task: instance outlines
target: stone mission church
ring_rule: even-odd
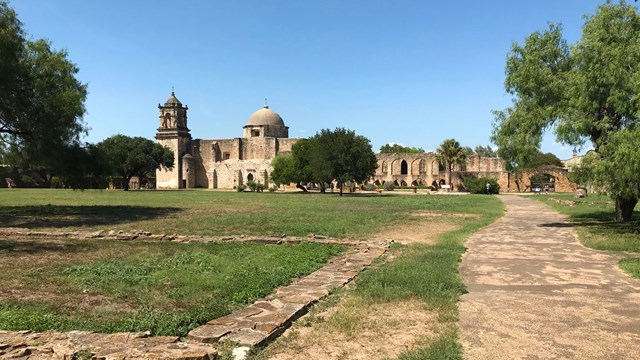
[[[228,139],[192,139],[187,124],[187,116],[188,106],[182,104],[173,93],[163,105],[159,104],[159,127],[156,134],[156,141],[174,152],[174,166],[172,170],[161,169],[156,171],[156,188],[161,189],[204,188],[233,188],[248,181],[260,182],[268,187],[270,183],[271,161],[277,155],[291,151],[291,146],[300,139],[289,137],[288,128],[281,117],[266,106],[250,115],[243,129],[243,137]]]

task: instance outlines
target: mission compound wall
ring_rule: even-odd
[[[243,137],[228,139],[192,139],[187,124],[187,106],[183,106],[173,93],[163,105],[158,104],[159,114],[159,127],[156,134],[156,141],[173,151],[175,158],[174,167],[170,170],[164,168],[156,171],[156,185],[158,189],[202,188],[219,189],[231,189],[251,181],[259,182],[266,186],[270,186],[271,160],[278,155],[290,153],[293,145],[300,139],[288,137],[288,128],[280,116],[269,109],[267,105],[252,114],[243,128]],[[430,152],[419,154],[377,154],[377,168],[374,176],[370,181],[378,185],[388,182],[392,182],[399,186],[431,186],[437,189],[446,184],[452,184],[452,191],[465,191],[464,179],[470,177],[491,177],[497,179],[502,191],[529,191],[532,187],[533,179],[558,191],[573,191],[576,187],[567,180],[567,170],[562,168],[547,168],[516,174],[511,174],[505,170],[505,165],[503,159],[474,156],[468,157],[464,165],[455,165],[450,180],[449,173],[438,160],[436,154]]]

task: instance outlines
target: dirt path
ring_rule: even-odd
[[[465,359],[640,359],[640,281],[632,279],[617,268],[617,257],[585,248],[579,244],[574,231],[563,216],[538,202],[514,196],[501,196],[507,207],[506,216],[472,236],[465,245],[469,248],[460,268],[469,292],[463,298],[460,307],[460,334]]]

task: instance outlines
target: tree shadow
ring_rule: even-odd
[[[576,226],[576,224],[574,223],[562,223],[555,222],[551,223],[545,223],[540,225],[541,227],[560,228],[572,228]]]
[[[94,206],[35,205],[27,206],[0,206],[0,228],[13,227],[36,228],[58,228],[104,226],[119,224],[129,222],[155,219],[178,213],[182,209],[170,207],[119,206],[98,205]]]
[[[28,255],[43,253],[49,253],[53,252],[60,253],[75,253],[92,246],[87,242],[45,242],[37,240],[13,240],[0,239],[0,253],[17,254],[30,254]]]
[[[600,231],[605,231],[612,234],[619,235],[623,235],[632,234],[636,235],[640,234],[640,214],[635,210],[632,220],[628,222],[616,222],[614,214],[610,211],[606,211],[599,211],[581,214],[572,214],[571,217],[574,227],[585,227]]]

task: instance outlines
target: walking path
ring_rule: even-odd
[[[508,209],[503,218],[473,235],[465,244],[468,248],[461,265],[461,272],[469,293],[463,296],[460,306],[460,334],[465,359],[640,359],[640,281],[630,278],[617,267],[618,257],[582,247],[577,240],[576,234],[564,217],[539,202],[515,196],[499,196]]]

